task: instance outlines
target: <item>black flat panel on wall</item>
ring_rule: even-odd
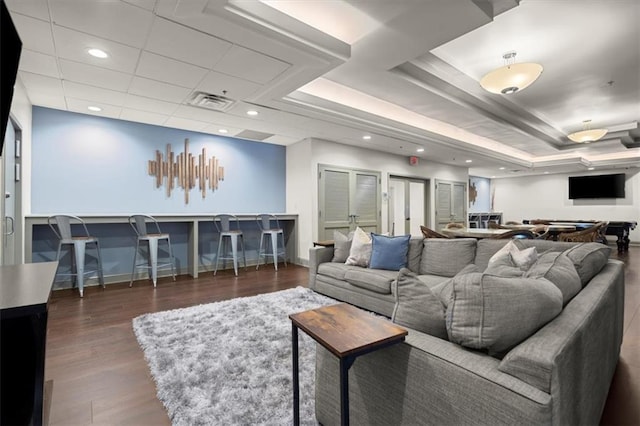
[[[571,176],[568,178],[569,190],[569,199],[584,199],[607,198],[625,198],[625,183],[626,177],[624,173],[618,174],[599,175],[583,176]]]
[[[5,4],[4,0],[0,0],[0,29],[1,33],[0,40],[1,73],[0,82],[1,103],[0,118],[1,129],[0,138],[0,155],[2,154],[4,139],[10,111],[13,94],[13,90],[16,79],[21,51],[22,43]]]

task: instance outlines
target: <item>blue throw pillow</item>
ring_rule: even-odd
[[[372,251],[369,266],[369,268],[391,270],[398,271],[402,268],[406,267],[407,263],[407,256],[411,235],[398,236],[392,237],[372,233]]]

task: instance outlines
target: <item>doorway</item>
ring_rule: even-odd
[[[388,217],[388,227],[390,235],[403,235],[422,236],[420,226],[428,224],[427,207],[429,180],[414,178],[407,178],[396,176],[390,176],[389,181],[389,187],[388,204],[389,208]]]
[[[20,205],[17,193],[19,186],[18,182],[21,177],[20,163],[21,153],[21,129],[10,117],[4,137],[4,146],[1,159],[2,167],[2,171],[0,181],[0,186],[3,191],[0,204],[0,212],[2,216],[2,240],[0,258],[0,264],[5,265],[11,265],[21,262],[16,254],[19,246],[19,242],[17,236],[17,224],[18,210]]]

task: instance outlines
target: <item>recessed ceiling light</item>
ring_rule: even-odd
[[[466,163],[472,163],[472,160],[468,159],[469,160],[465,160]]]
[[[496,178],[495,174],[494,176],[491,176],[491,178]]]
[[[92,48],[87,51],[90,55],[95,57],[98,58],[103,59],[108,57],[108,54],[104,51],[100,49],[94,48]]]
[[[372,137],[369,135],[365,135],[361,137],[363,138],[361,139],[366,140],[370,140]]]
[[[258,111],[254,110],[249,110],[245,113],[247,113],[247,115],[252,116],[257,116],[259,114]]]
[[[500,167],[499,170],[504,170],[507,168],[505,167]]]
[[[588,170],[591,170],[589,171],[596,169],[593,167],[589,167]]]
[[[544,174],[549,174],[549,172],[547,171],[545,171]]]
[[[95,106],[90,106],[89,105],[88,110],[96,112],[98,112],[102,111],[102,108]]]
[[[415,151],[419,152],[423,152],[426,150],[423,148],[417,148],[417,150]]]
[[[228,130],[226,129],[219,129],[218,132],[220,133],[224,133],[224,134],[228,133]]]

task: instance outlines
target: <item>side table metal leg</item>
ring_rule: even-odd
[[[348,357],[343,357],[345,358],[340,358],[340,390],[341,412],[341,426],[349,426],[349,410],[348,373],[349,369],[353,362],[353,360]]]
[[[298,328],[292,322],[292,353],[293,375],[293,422],[294,426],[300,426],[299,409],[299,367],[298,363],[299,359],[298,354]]]

